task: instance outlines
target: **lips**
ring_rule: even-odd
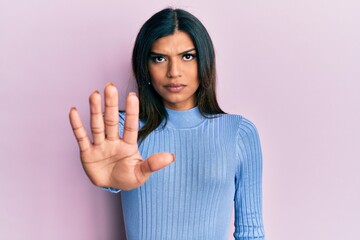
[[[173,83],[165,85],[165,88],[169,91],[173,93],[177,93],[181,91],[185,86],[186,88],[186,85],[178,83]]]

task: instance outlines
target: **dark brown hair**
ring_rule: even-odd
[[[152,46],[154,42],[158,39],[172,34],[176,31],[182,31],[187,33],[191,38],[194,44],[197,53],[198,69],[198,73],[200,85],[196,92],[198,110],[204,117],[212,117],[216,114],[224,113],[219,106],[216,97],[215,87],[216,79],[215,56],[214,48],[210,37],[206,29],[196,17],[186,11],[179,9],[166,8],[155,14],[143,24],[137,36],[134,47],[132,57],[132,66],[134,75],[137,82],[140,104],[140,119],[145,121],[145,125],[139,130],[139,140],[141,141],[160,125],[162,121],[165,121],[165,127],[168,116],[161,97],[152,86],[148,84],[151,80],[148,67],[148,63]]]

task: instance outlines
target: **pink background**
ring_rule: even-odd
[[[92,186],[83,172],[78,157],[77,146],[68,123],[68,111],[71,106],[77,106],[88,124],[88,96],[94,89],[101,89],[110,80],[120,88],[122,106],[125,94],[134,88],[130,68],[130,55],[134,40],[141,24],[155,12],[167,6],[181,7],[195,14],[208,28],[216,47],[219,79],[218,94],[221,105],[225,111],[244,115],[257,125],[261,138],[264,162],[263,191],[264,221],[268,240],[354,239],[358,234],[360,219],[360,160],[359,153],[360,139],[360,2],[353,0],[322,0],[224,1],[158,1],[32,0],[0,0],[0,117],[1,147],[0,239],[50,239],[54,240],[73,239],[121,239],[119,197]]]

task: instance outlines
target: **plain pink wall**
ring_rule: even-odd
[[[115,82],[123,94],[133,89],[130,67],[130,54],[136,34],[143,22],[155,12],[167,6],[183,7],[198,16],[209,30],[216,47],[219,79],[218,92],[220,103],[226,111],[245,115],[257,125],[261,138],[264,162],[263,193],[264,217],[267,240],[352,239],[357,236],[360,219],[359,137],[360,133],[360,3],[353,0],[333,1],[308,0],[240,1],[154,1],[36,0],[28,1],[0,0],[0,107],[1,147],[0,239],[84,239],[91,240],[120,238],[120,210],[118,206],[119,197],[92,186],[81,169],[77,147],[68,123],[68,111],[71,106],[77,106],[86,122],[88,114],[87,97],[94,89],[101,89],[109,81]]]

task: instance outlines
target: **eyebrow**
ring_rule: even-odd
[[[192,48],[192,49],[187,50],[178,54],[179,55],[183,55],[195,50],[196,50],[196,48]],[[168,56],[166,54],[158,53],[154,52],[150,52],[150,55],[166,56]]]

